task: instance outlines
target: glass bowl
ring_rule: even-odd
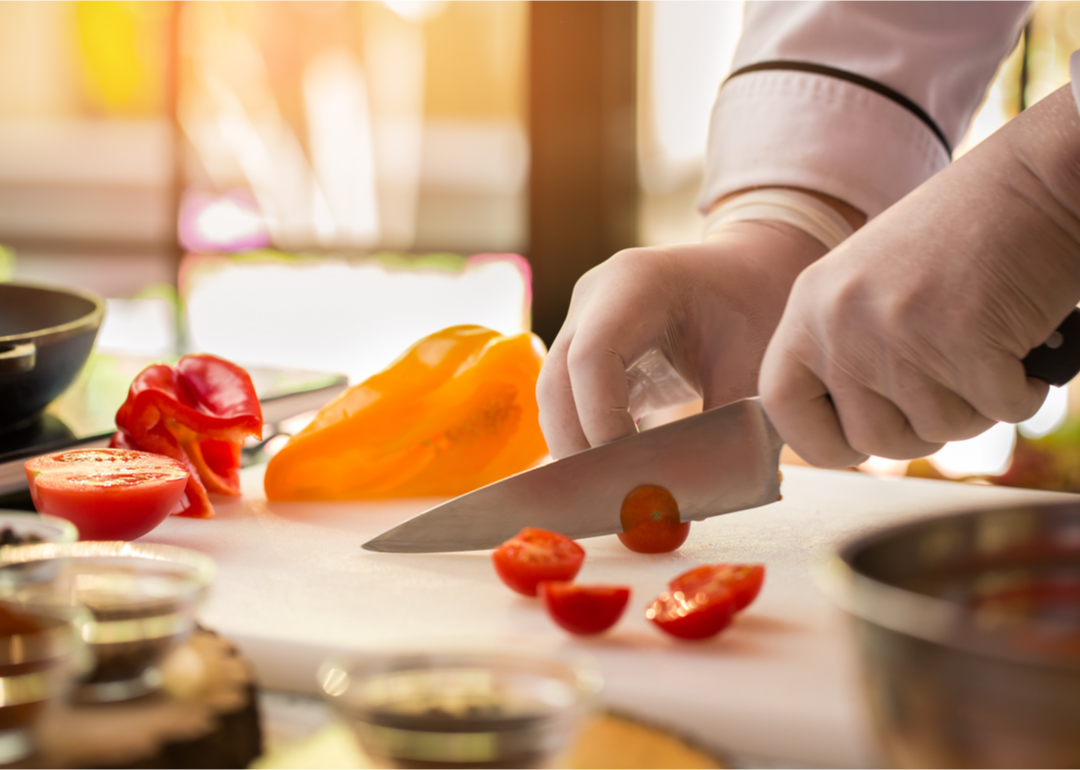
[[[0,561],[3,561],[3,549],[25,544],[74,542],[78,540],[78,531],[72,523],[61,518],[28,512],[0,510]]]
[[[571,744],[581,720],[591,709],[603,683],[596,669],[586,661],[526,651],[448,649],[428,652],[401,651],[372,654],[348,660],[329,660],[321,666],[318,676],[323,695],[354,731],[359,743],[370,759],[382,766],[407,768],[428,767],[548,767]]]
[[[198,552],[170,546],[124,542],[88,541],[72,543],[25,545],[6,549],[0,571],[0,602],[18,611],[64,617],[76,624],[96,663],[74,692],[77,701],[102,702],[126,700],[152,692],[161,685],[160,663],[171,649],[185,640],[195,626],[195,614],[207,593],[216,569],[212,559]]]
[[[0,765],[7,766],[24,759],[34,752],[32,729],[49,701],[66,694],[75,677],[88,671],[90,662],[75,626],[61,618],[15,612],[0,606]]]

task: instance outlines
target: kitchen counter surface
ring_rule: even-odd
[[[968,508],[1073,498],[1069,495],[914,479],[885,479],[857,473],[785,466],[781,502],[696,523],[686,543],[677,553],[649,556],[629,552],[612,536],[583,540],[587,555],[578,582],[627,584],[633,592],[628,612],[612,631],[597,639],[573,639],[554,626],[537,602],[510,592],[493,573],[488,552],[415,555],[372,553],[360,549],[365,540],[436,503],[431,500],[335,503],[269,503],[262,492],[262,466],[243,471],[244,498],[216,500],[217,518],[208,521],[173,517],[141,540],[194,548],[215,558],[220,572],[201,617],[204,624],[236,640],[255,665],[262,686],[269,689],[315,692],[314,670],[325,655],[354,649],[456,637],[533,643],[585,652],[597,661],[606,678],[604,701],[611,707],[671,728],[707,747],[787,764],[865,767],[875,762],[859,696],[857,664],[846,618],[818,589],[813,575],[843,542],[895,523]],[[679,572],[707,562],[763,562],[768,568],[761,596],[720,637],[698,644],[670,639],[643,618],[644,608]]]

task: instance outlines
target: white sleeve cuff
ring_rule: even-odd
[[[1075,103],[1080,111],[1080,50],[1073,52],[1070,58],[1069,66],[1071,81],[1071,87]]]
[[[697,204],[704,212],[719,198],[742,189],[760,187],[794,187],[818,191],[844,201],[872,217],[877,215],[950,163],[948,153],[933,131],[910,111],[890,99],[855,83],[817,74],[785,70],[773,70],[741,74],[724,85],[714,107],[704,182]]]

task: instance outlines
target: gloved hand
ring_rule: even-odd
[[[1068,87],[1040,102],[873,221],[799,276],[763,362],[759,386],[762,402],[785,442],[809,463],[829,467],[853,466],[870,454],[902,460],[931,454],[948,441],[973,437],[997,421],[1018,422],[1037,412],[1049,386],[1025,374],[1020,360],[1047,338],[1080,298],[1080,118]]]
[[[537,386],[541,428],[553,456],[557,458],[634,433],[637,414],[632,414],[628,372],[637,361],[665,362],[699,395],[707,408],[755,394],[760,360],[783,309],[792,283],[800,271],[825,253],[824,245],[797,229],[781,222],[734,222],[720,227],[706,243],[625,250],[584,274],[575,286],[568,315],[546,358]]]

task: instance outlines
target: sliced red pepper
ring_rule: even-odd
[[[240,451],[246,436],[261,437],[263,423],[261,407],[249,375],[243,368],[223,359],[205,354],[184,355],[175,366],[155,364],[144,369],[133,381],[127,398],[115,416],[118,429],[109,446],[146,451],[169,456],[185,464],[192,471],[185,494],[174,513],[192,517],[209,518],[214,514],[207,492],[236,496],[240,494]]]

